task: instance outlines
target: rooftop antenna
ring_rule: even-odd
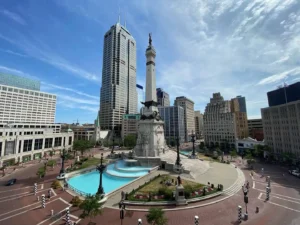
[[[118,19],[118,23],[120,23],[120,6],[119,8]]]

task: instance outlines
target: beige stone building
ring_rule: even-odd
[[[139,122],[140,120],[140,114],[124,114],[122,120],[122,127],[121,136],[123,140],[127,135],[131,134],[133,135],[137,135]]]
[[[247,113],[246,108],[246,104],[245,97],[240,96],[236,96],[238,97],[231,99],[231,112],[235,114],[235,124],[236,134],[238,139],[243,139],[248,137],[249,136],[248,123]]]
[[[192,132],[195,132],[195,128],[194,107],[194,102],[191,100],[183,96],[180,96],[175,99],[174,105],[183,107],[184,111],[185,132],[185,141],[190,141]]]
[[[195,111],[194,113],[195,119],[194,117],[195,121],[195,130],[196,138],[199,139],[202,137],[203,137],[203,129],[204,131],[203,122],[203,114],[199,111]]]
[[[235,145],[235,142],[237,138],[236,129],[235,118],[235,114],[231,112],[231,101],[226,100],[222,97],[220,93],[214,93],[212,98],[210,99],[210,103],[207,104],[203,117],[204,131],[204,140],[206,144],[211,145],[215,145],[218,143],[219,146],[227,144]]]
[[[274,150],[274,153],[279,155],[285,152],[291,153],[295,154],[297,158],[300,158],[300,100],[296,101],[290,103],[274,106],[261,109],[265,145],[267,145]]]

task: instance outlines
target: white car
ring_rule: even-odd
[[[300,177],[300,172],[295,170],[294,170],[290,173],[295,176]]]

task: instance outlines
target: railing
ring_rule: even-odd
[[[80,190],[79,190],[68,183],[68,188],[81,196],[85,197],[89,194],[84,192]]]

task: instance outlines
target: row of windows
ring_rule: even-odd
[[[0,90],[4,91],[17,93],[24,94],[32,95],[41,97],[50,98],[56,99],[56,96],[54,95],[38,92],[31,91],[19,89],[13,88],[2,86],[0,86]]]

